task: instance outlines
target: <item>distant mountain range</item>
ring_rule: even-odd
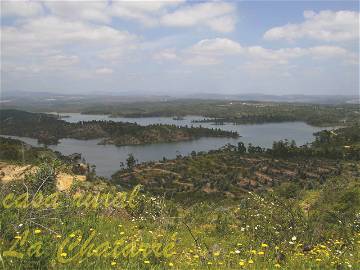
[[[234,94],[193,93],[195,94],[174,95],[172,96],[161,94],[136,94],[128,92],[116,93],[106,93],[102,92],[101,94],[92,93],[86,94],[64,94],[45,92],[12,91],[11,91],[1,92],[1,103],[28,101],[44,103],[61,102],[67,101],[70,102],[113,102],[133,102],[156,101],[168,101],[178,99],[191,99],[214,100],[238,100],[251,101],[274,102],[305,103],[328,104],[345,104],[343,103],[355,104],[360,103],[359,95],[299,95],[275,95],[256,93]]]
[[[286,102],[293,103],[297,102],[302,103],[330,104],[338,104],[349,103],[353,104],[360,103],[360,99],[359,96],[353,95],[299,95],[273,95],[256,93],[254,94],[251,93],[245,94],[230,95],[224,94],[200,93],[198,94],[186,95],[185,98],[202,99],[230,100],[262,101],[273,102]]]
[[[14,101],[23,101],[27,100],[35,102],[62,102],[66,101],[71,102],[127,102],[152,101],[160,101],[164,100],[175,99],[169,96],[161,95],[145,95],[130,93],[120,93],[122,94],[107,93],[95,94],[97,93],[81,94],[65,94],[46,92],[40,92],[18,91],[3,91],[1,94],[2,103],[7,102]]]

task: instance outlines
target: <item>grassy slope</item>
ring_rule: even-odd
[[[309,199],[309,194],[300,192],[298,198],[284,198],[276,192],[277,196],[246,194],[239,201],[223,200],[217,203],[205,202],[185,206],[179,203],[148,195],[141,196],[137,209],[79,209],[71,206],[70,195],[64,195],[63,201],[67,206],[45,213],[33,212],[34,223],[30,222],[28,210],[18,211],[3,209],[0,221],[1,227],[0,250],[8,249],[16,234],[29,227],[31,233],[29,238],[32,244],[40,239],[43,243],[44,254],[38,258],[30,258],[26,256],[23,260],[4,258],[6,267],[18,269],[110,269],[118,267],[122,269],[165,269],[169,268],[182,269],[240,269],[242,263],[246,269],[271,269],[280,267],[287,269],[333,269],[334,267],[352,265],[355,270],[358,266],[359,244],[359,229],[351,213],[359,210],[359,202],[357,197],[360,193],[358,179],[346,175],[330,179],[329,183],[311,192],[317,194]],[[93,231],[98,232],[94,242],[97,246],[107,240],[113,243],[118,239],[125,238],[129,241],[151,242],[153,238],[163,243],[169,243],[176,237],[175,253],[170,258],[140,257],[99,258],[93,257],[87,258],[80,262],[62,264],[56,261],[56,246],[78,228],[85,233],[84,239]],[[104,182],[78,183],[73,190],[90,192],[99,191],[114,191],[115,187]],[[2,186],[2,195],[8,189],[20,188],[14,182],[12,186]],[[304,251],[304,246],[311,247],[309,251]],[[332,190],[334,182],[339,189]],[[110,264],[117,262],[116,267]],[[53,216],[60,220],[52,220]],[[41,232],[36,234],[38,228]],[[333,198],[330,202],[329,195]]]

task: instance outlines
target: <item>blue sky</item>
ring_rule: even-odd
[[[1,89],[6,90],[44,91],[58,93],[110,93],[162,94],[221,93],[231,94],[248,93],[285,94],[359,94],[359,4],[355,1],[194,1],[104,1],[2,1],[1,18],[2,47],[1,52]]]

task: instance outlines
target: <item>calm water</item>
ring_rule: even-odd
[[[181,142],[119,147],[112,145],[98,145],[99,140],[88,140],[62,139],[58,145],[48,147],[53,150],[58,151],[65,155],[75,153],[81,153],[87,162],[96,165],[97,174],[102,176],[109,177],[120,168],[120,162],[125,162],[128,154],[133,153],[136,159],[140,162],[155,160],[159,160],[165,157],[170,159],[175,158],[178,154],[187,155],[194,151],[206,151],[219,148],[228,143],[235,144],[242,140],[245,144],[250,143],[264,147],[271,147],[273,141],[284,139],[295,140],[298,145],[302,145],[313,140],[313,133],[323,129],[310,126],[301,122],[292,122],[249,125],[238,125],[228,124],[216,126],[209,123],[191,123],[192,120],[203,119],[202,117],[192,116],[187,117],[183,120],[174,120],[169,117],[127,118],[122,117],[110,118],[105,115],[83,115],[70,112],[64,120],[70,122],[97,120],[107,120],[127,122],[135,122],[141,125],[158,124],[174,124],[183,126],[188,125],[218,128],[225,130],[237,131],[242,137],[237,139],[225,138],[202,138],[197,140]],[[39,146],[36,139],[20,137],[15,137],[35,146]]]

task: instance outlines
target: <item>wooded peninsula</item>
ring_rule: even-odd
[[[87,140],[92,139],[102,139],[100,144],[113,144],[117,146],[146,144],[151,143],[175,142],[196,139],[202,137],[229,137],[236,138],[240,136],[237,132],[225,131],[218,129],[211,129],[199,127],[179,127],[175,125],[164,125],[156,124],[147,126],[143,126],[133,123],[127,123],[108,121],[83,121],[76,123],[69,123],[63,120],[59,119],[54,115],[39,113],[33,113],[16,110],[1,110],[0,115],[1,135],[25,136],[37,139],[40,143],[49,144],[57,144],[60,139],[64,138],[83,139]]]

